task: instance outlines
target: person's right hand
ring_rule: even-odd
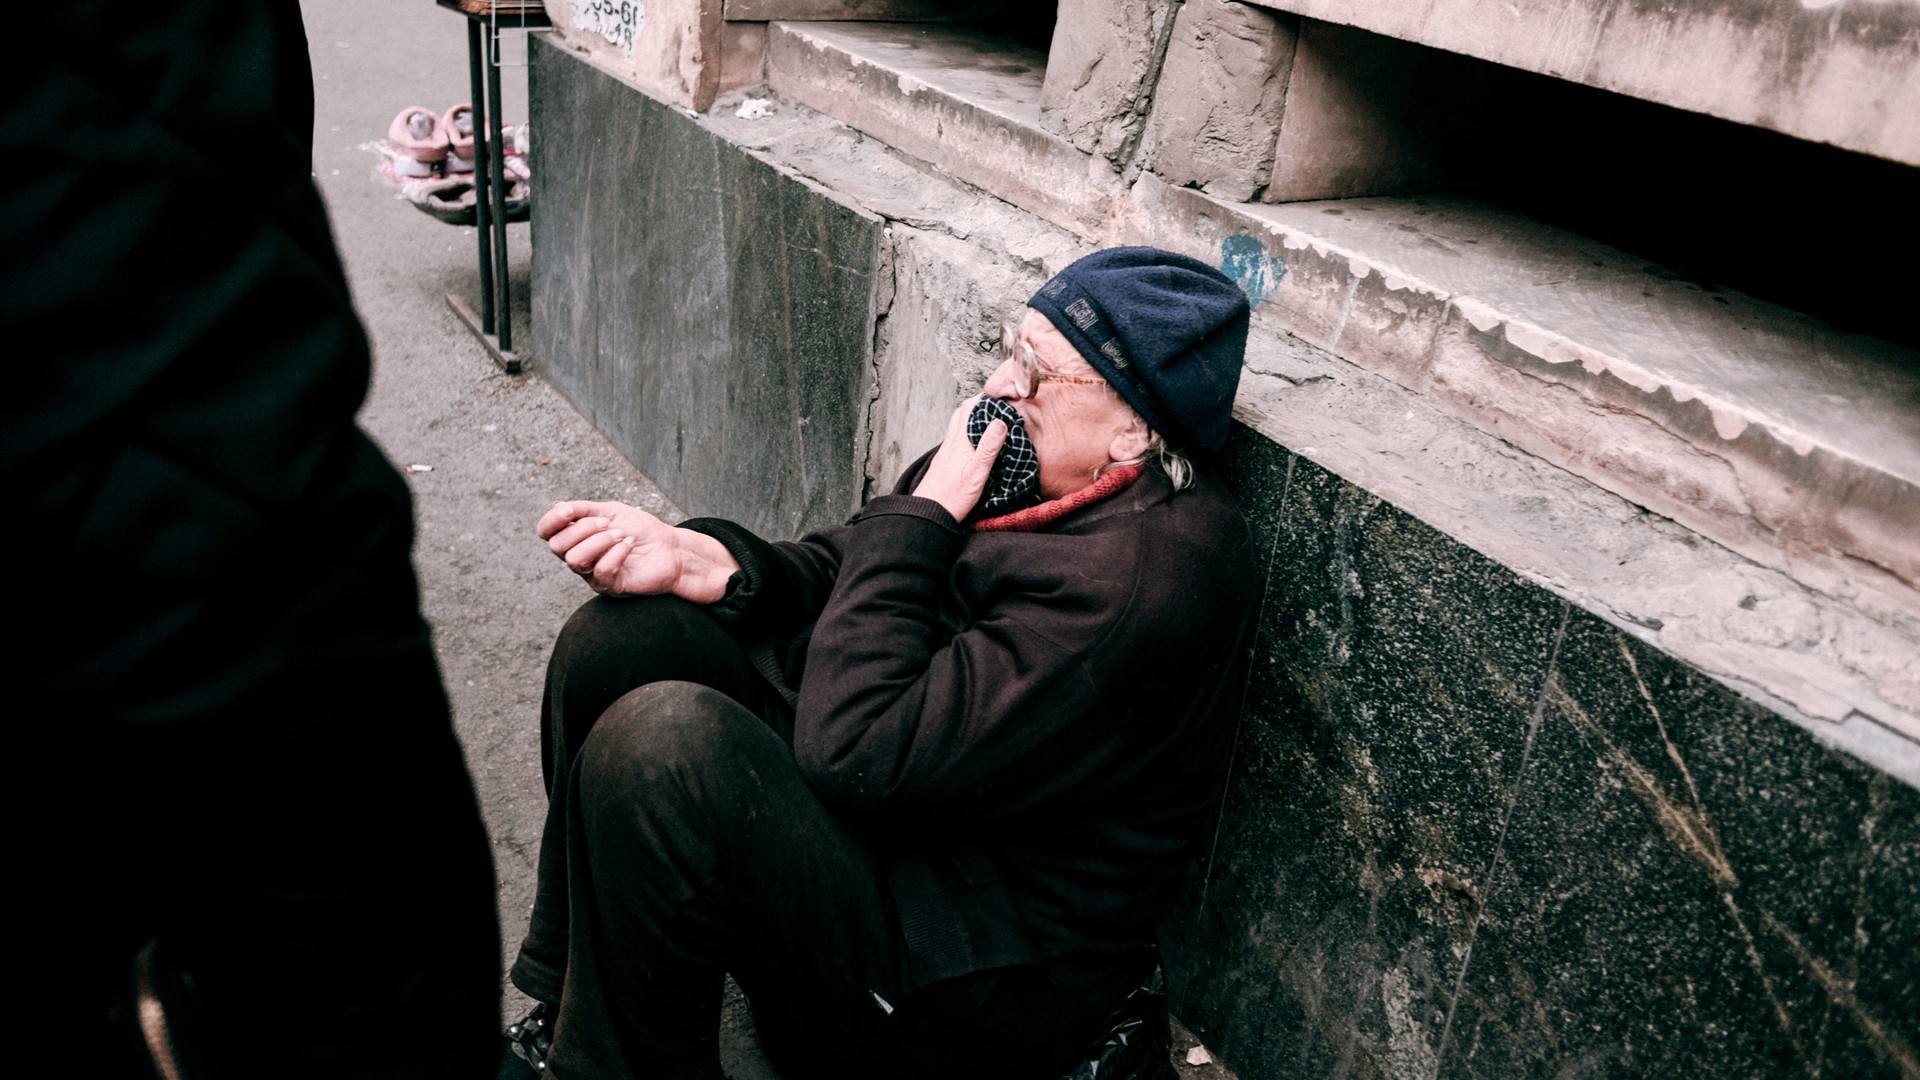
[[[669,526],[651,514],[620,502],[575,501],[558,503],[541,518],[535,531],[548,543],[549,549],[596,591],[621,595],[678,595],[693,602],[710,603],[724,596],[727,578],[740,568],[729,552],[715,539]]]
[[[989,423],[976,445],[967,437],[968,420],[983,395],[976,395],[961,402],[951,415],[946,435],[913,494],[938,501],[957,522],[964,521],[981,499],[995,463],[1009,435],[1007,423],[997,418]]]

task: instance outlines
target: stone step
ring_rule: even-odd
[[[768,81],[771,89],[936,166],[954,177],[1085,236],[1092,236],[1125,190],[1107,163],[1042,130],[1038,121],[1046,55],[966,28],[898,23],[846,22],[777,22],[769,24]]]
[[[1722,0],[1713,4],[1661,5],[1579,0],[1550,4],[1491,4],[1476,0],[1252,0],[1259,5],[1387,36],[1910,164],[1920,163],[1920,6],[1905,4],[1778,3],[1773,0]]]
[[[1920,355],[1877,339],[1845,334],[1801,314],[1730,292],[1714,292],[1617,250],[1467,199],[1444,197],[1362,199],[1276,205],[1230,204],[1147,177],[1132,189],[1128,238],[1219,260],[1262,299],[1258,317],[1422,394],[1483,430],[1836,596],[1859,593],[1868,607],[1913,620],[1920,608]]]

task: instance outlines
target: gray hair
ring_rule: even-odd
[[[1174,491],[1184,490],[1194,483],[1194,467],[1186,455],[1170,446],[1158,432],[1152,432],[1146,455],[1147,461],[1166,476]]]

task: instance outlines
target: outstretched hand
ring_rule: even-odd
[[[979,502],[998,456],[1008,436],[1007,423],[996,419],[989,423],[976,446],[967,437],[968,420],[981,397],[977,395],[963,401],[952,414],[944,440],[913,494],[938,501],[957,521],[963,521]]]
[[[712,603],[724,595],[728,577],[740,568],[726,548],[711,537],[667,525],[651,514],[620,502],[569,501],[557,504],[540,519],[536,531],[553,553],[597,592],[619,595],[677,595],[696,603]]]

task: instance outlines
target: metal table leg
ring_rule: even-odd
[[[465,297],[449,293],[447,303],[508,375],[518,375],[524,369],[521,360],[512,353],[511,301],[506,230],[506,183],[499,58],[499,31],[496,20],[459,12],[467,17],[471,89],[476,151],[474,186],[480,272],[481,313],[477,315]],[[441,6],[460,11],[454,0],[438,0]]]
[[[481,328],[484,334],[493,334],[495,327],[494,263],[489,225],[488,170],[483,161],[475,161],[475,198],[480,272]],[[484,67],[488,59],[483,45],[479,20],[467,19],[473,128],[476,148],[483,154],[490,143],[487,134],[486,118],[489,114],[486,106]]]
[[[492,220],[494,230],[493,253],[497,291],[499,349],[504,353],[512,353],[510,298],[505,204],[507,189],[504,167],[505,148],[502,133],[501,75],[499,65],[499,37],[497,24],[489,21],[487,32],[488,53],[486,57],[489,127],[491,136],[488,140]]]

